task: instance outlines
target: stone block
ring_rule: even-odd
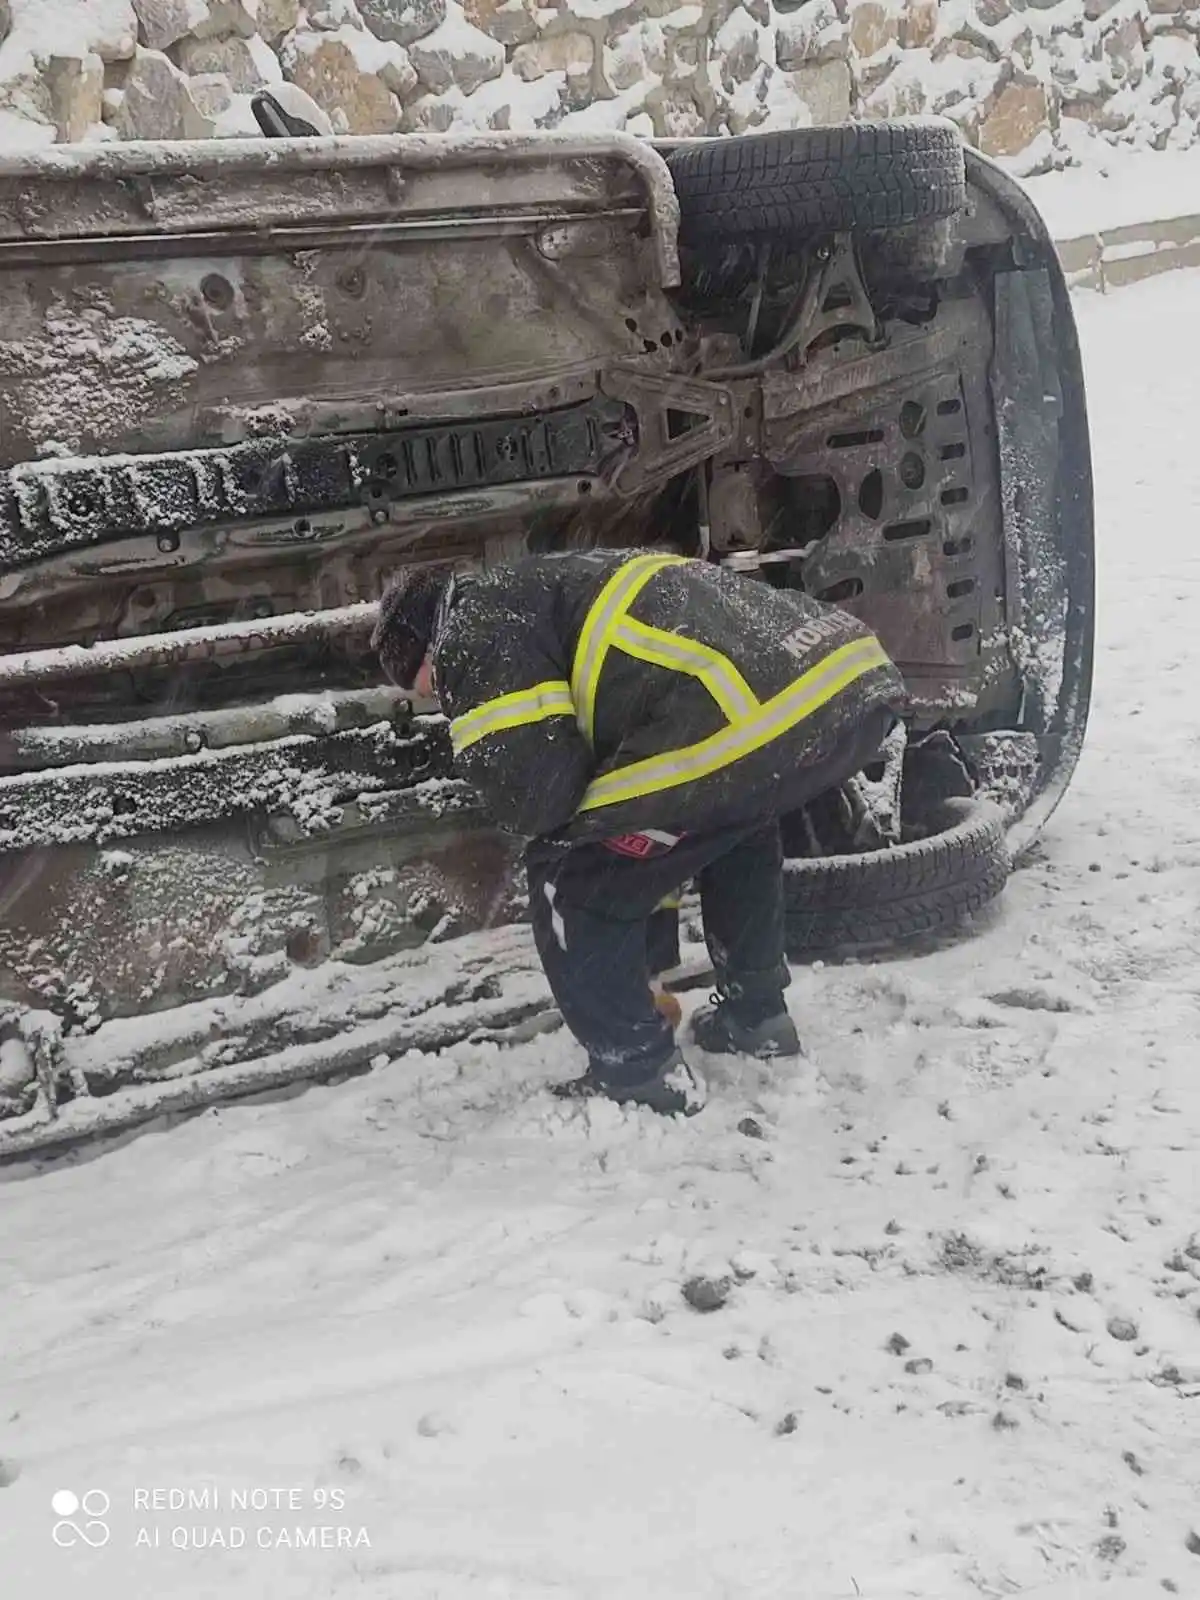
[[[187,138],[186,126],[189,115],[195,117],[197,109],[191,95],[188,77],[161,51],[139,47],[127,77],[121,103],[113,123],[120,138],[169,140]]]
[[[983,115],[979,126],[979,148],[988,156],[1014,156],[1023,151],[1048,124],[1049,108],[1045,89],[1042,85],[1011,82],[1001,89]]]
[[[843,60],[832,60],[804,66],[786,75],[797,98],[807,107],[814,124],[826,124],[849,120],[852,89],[852,78],[848,63]]]
[[[851,45],[860,57],[869,58],[878,54],[896,41],[898,34],[898,23],[896,15],[877,0],[863,0],[859,4],[852,6],[849,16],[849,33]]]
[[[359,10],[368,28],[379,38],[408,46],[425,37],[442,25],[447,15],[447,0],[359,0]]]
[[[519,46],[514,50],[511,60],[513,71],[524,81],[533,81],[558,70],[574,77],[589,76],[594,65],[595,45],[590,35],[576,32],[554,34]]]
[[[799,11],[783,17],[776,32],[776,62],[783,71],[793,71],[803,67],[845,57],[848,47],[848,31],[831,0],[812,0]]]
[[[432,92],[441,93],[456,86],[468,95],[483,83],[500,76],[504,69],[506,57],[504,48],[500,43],[459,16],[451,16],[433,32],[416,41],[409,50],[412,63],[422,84]]]
[[[44,71],[58,142],[76,143],[82,141],[90,129],[103,120],[104,64],[98,54],[88,52],[81,55],[52,56],[47,62]]]
[[[338,131],[357,134],[377,134],[396,132],[400,125],[400,106],[394,94],[378,71],[364,70],[351,46],[342,38],[334,35],[300,34],[294,37],[284,55],[283,64],[287,78],[305,91],[330,118]]]
[[[538,36],[538,8],[535,0],[463,0],[464,15],[467,21],[507,47],[514,47],[533,41]]]
[[[182,69],[190,75],[220,74],[227,78],[235,94],[249,94],[269,84],[282,81],[283,73],[276,56],[261,38],[246,39],[235,35],[221,38],[201,39],[190,38],[180,41],[175,57]]]

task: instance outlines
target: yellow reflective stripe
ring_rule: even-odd
[[[765,704],[751,719],[724,729],[697,744],[631,764],[594,780],[584,795],[579,811],[587,811],[675,787],[704,777],[763,747],[820,709],[861,676],[890,664],[888,657],[872,635],[838,648]]]
[[[662,899],[656,908],[657,911],[676,910],[681,909],[682,899],[682,891],[675,891]]]
[[[486,702],[452,721],[450,728],[452,745],[455,755],[460,753],[474,743],[488,735],[557,716],[575,717],[575,706],[566,680],[549,680],[528,689],[509,693]]]
[[[701,681],[730,722],[741,722],[754,715],[760,708],[761,703],[732,662],[714,648],[695,640],[658,629],[627,616],[614,628],[612,643],[626,653],[652,664],[691,675]]]
[[[687,558],[667,555],[641,555],[622,564],[606,583],[589,609],[575,652],[570,685],[581,731],[590,744],[594,742],[595,704],[604,659],[611,644],[611,629],[620,621],[638,593],[656,572],[667,566],[687,563]]]

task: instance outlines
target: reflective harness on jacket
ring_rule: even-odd
[[[578,811],[589,812],[689,783],[727,767],[798,726],[862,676],[891,664],[874,635],[864,635],[834,649],[773,697],[760,701],[732,660],[710,645],[647,624],[629,615],[631,606],[650,579],[666,567],[689,564],[686,557],[643,553],[623,563],[611,574],[587,612],[574,655],[570,680],[555,679],[491,699],[452,721],[450,732],[456,755],[486,736],[559,716],[574,717],[587,744],[594,746],[597,697],[608,653],[614,649],[660,668],[688,674],[702,684],[722,711],[725,726],[699,742],[641,759],[595,777],[586,790]]]

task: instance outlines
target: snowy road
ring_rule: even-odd
[[[706,1115],[683,1127],[640,1113],[549,1106],[540,1085],[567,1065],[562,1038],[510,1050],[464,1046],[280,1104],[214,1112],[80,1166],[0,1188],[0,1593],[9,1598],[457,1600],[783,1600],[1200,1594],[1200,1353],[1199,849],[1195,805],[1200,713],[1199,275],[1188,273],[1080,303],[1094,422],[1101,548],[1100,647],[1094,726],[1079,776],[1034,862],[1016,876],[988,928],[938,957],[798,974],[792,1000],[817,1064],[794,1081],[724,1081]],[[55,1545],[52,1493],[107,1495],[107,1543]],[[733,1279],[725,1306],[705,1315],[684,1302],[680,1284],[695,1272]],[[154,1506],[171,1489],[209,1504]]]

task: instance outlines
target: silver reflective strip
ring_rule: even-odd
[[[571,688],[577,708],[580,728],[590,743],[593,737],[596,699],[600,674],[605,656],[612,642],[611,630],[642,586],[655,572],[669,565],[686,564],[686,557],[648,556],[634,557],[611,578],[587,617],[581,637],[583,651],[577,651],[571,674]]]
[[[489,702],[454,720],[451,725],[452,746],[456,754],[489,734],[560,715],[573,717],[575,713],[574,703],[565,681],[548,681],[527,691],[518,691]]]
[[[696,745],[645,760],[596,779],[588,789],[579,809],[587,810],[699,779],[762,747],[829,702],[835,695],[865,673],[888,665],[890,661],[875,638],[871,637],[845,645],[766,704],[752,720],[723,730]]]
[[[640,623],[635,619],[626,618],[615,630],[613,643],[627,652],[668,668],[685,673],[702,681],[729,720],[741,721],[753,716],[760,708],[760,703],[733,666],[715,649],[677,635],[669,635]]]

